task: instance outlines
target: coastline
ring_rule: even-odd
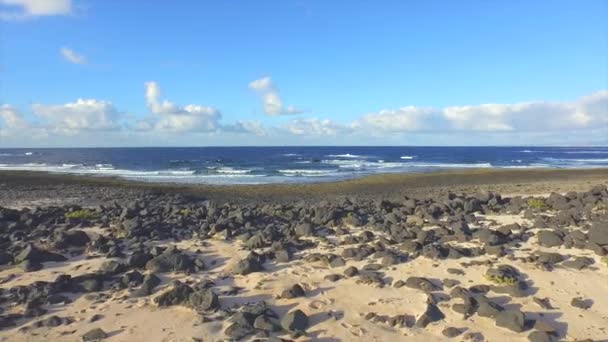
[[[441,196],[449,192],[458,193],[473,193],[481,191],[492,191],[512,195],[548,194],[552,192],[565,193],[569,191],[584,191],[596,184],[608,184],[608,168],[576,169],[540,169],[465,169],[418,173],[392,173],[372,175],[360,178],[332,182],[240,185],[185,184],[135,181],[115,177],[62,174],[34,171],[0,171],[0,205],[8,205],[11,200],[69,197],[62,194],[77,195],[79,191],[87,194],[90,201],[96,198],[95,188],[114,193],[133,193],[144,192],[181,194],[197,198],[238,203],[258,202],[279,203],[326,200],[351,196],[370,199],[384,198],[388,199],[408,197],[420,198]]]

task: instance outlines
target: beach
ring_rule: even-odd
[[[608,333],[608,169],[461,169],[424,173],[391,173],[333,182],[297,184],[219,185],[140,182],[118,178],[0,170],[0,341],[166,341],[285,340],[308,341],[448,341],[607,341]]]

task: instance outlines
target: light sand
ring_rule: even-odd
[[[332,269],[302,260],[305,255],[316,252],[340,254],[343,247],[332,247],[322,244],[317,248],[304,251],[290,262],[283,264],[266,264],[267,271],[244,276],[222,277],[229,265],[248,254],[239,245],[217,240],[209,240],[204,242],[186,241],[178,243],[179,248],[193,252],[200,249],[209,270],[188,276],[177,274],[166,274],[160,291],[147,298],[132,299],[127,292],[104,292],[108,298],[104,303],[86,298],[89,296],[74,296],[74,303],[54,307],[44,318],[53,314],[63,317],[69,316],[75,319],[74,323],[53,328],[35,328],[23,333],[16,328],[0,332],[0,341],[79,341],[81,335],[93,328],[100,327],[110,335],[107,341],[192,341],[193,337],[208,341],[225,340],[223,332],[229,324],[228,320],[202,323],[198,314],[184,307],[157,308],[151,299],[169,287],[171,279],[213,279],[217,286],[213,289],[218,293],[234,286],[243,288],[236,296],[219,296],[223,308],[247,302],[267,301],[280,316],[297,308],[306,313],[312,322],[307,335],[297,340],[334,341],[390,341],[403,340],[414,341],[447,340],[440,332],[447,327],[466,328],[466,333],[453,340],[465,340],[465,334],[472,334],[471,340],[475,340],[476,333],[481,333],[486,341],[526,341],[528,333],[515,333],[495,326],[494,320],[475,315],[465,320],[450,308],[458,299],[438,304],[446,316],[445,320],[430,324],[425,329],[409,328],[397,329],[381,323],[373,323],[362,318],[368,312],[391,316],[404,314],[417,318],[425,311],[427,295],[420,291],[406,287],[397,289],[391,286],[379,287],[357,283],[357,277],[331,282],[323,279],[326,275],[334,273],[341,274],[347,266],[361,267],[373,261],[348,261],[346,266]],[[546,320],[563,333],[567,332],[566,339],[608,339],[608,266],[599,262],[599,258],[588,251],[560,248],[539,248],[534,237],[515,252],[515,256],[529,255],[525,250],[551,250],[574,256],[584,255],[596,259],[596,265],[580,271],[557,266],[551,273],[537,268],[533,264],[501,258],[498,263],[514,265],[530,279],[537,290],[536,297],[548,297],[555,310],[543,310],[532,301],[532,296],[510,299],[504,295],[489,293],[488,297],[507,307],[518,307],[532,318]],[[434,261],[422,257],[384,269],[385,276],[393,280],[405,280],[410,276],[426,277],[430,279],[458,279],[463,286],[489,283],[483,276],[488,266],[461,267],[461,263],[476,260],[494,260],[491,255],[457,260]],[[81,256],[64,263],[47,264],[42,271],[24,274],[12,269],[0,271],[0,280],[14,273],[14,278],[0,286],[6,288],[39,280],[52,281],[58,273],[78,274],[90,272],[100,267],[105,258],[85,260]],[[307,290],[306,298],[286,299],[275,299],[283,290],[297,282]],[[583,310],[570,306],[570,300],[578,296],[594,299],[591,309]],[[530,224],[519,216],[485,216],[501,224],[517,223]],[[461,268],[467,273],[461,276],[449,274],[447,268]],[[95,314],[102,314],[104,318],[92,324],[88,320]],[[355,235],[362,228],[353,228]]]

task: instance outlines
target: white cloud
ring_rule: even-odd
[[[43,128],[34,126],[28,122],[18,110],[10,105],[5,104],[0,107],[0,122],[3,122],[0,126],[0,137],[5,138],[19,139],[24,137],[37,139],[42,138],[47,136],[47,131]]]
[[[64,59],[69,62],[75,64],[86,64],[86,58],[84,55],[76,53],[75,51],[69,48],[65,47],[64,47],[60,49],[60,52]]]
[[[408,106],[393,110],[386,109],[376,113],[366,115],[356,120],[352,124],[352,128],[359,130],[371,130],[375,132],[399,132],[414,131],[430,129],[428,122],[436,112],[435,110],[426,108],[420,108],[412,106]]]
[[[162,131],[179,132],[215,132],[220,126],[219,121],[221,118],[221,114],[217,109],[213,107],[190,104],[182,107],[174,104],[167,100],[160,100],[161,92],[158,83],[152,81],[145,83],[146,90],[145,95],[148,106],[155,117],[149,118],[145,121],[141,121],[136,125],[140,130],[153,129]]]
[[[5,20],[17,20],[43,16],[68,15],[72,13],[72,0],[0,0],[0,5],[2,5],[0,13],[0,19]]]
[[[120,128],[118,121],[119,114],[115,108],[110,102],[91,99],[78,99],[76,102],[59,105],[50,105],[36,104],[32,105],[32,109],[33,113],[47,123],[46,127],[51,131],[57,134],[66,135],[75,135],[83,131],[102,131],[115,130]]]
[[[267,133],[261,122],[257,121],[238,121],[233,124],[222,125],[222,130],[227,132],[242,133],[251,133],[258,136],[266,136]]]
[[[25,121],[21,114],[13,107],[9,105],[5,104],[0,109],[0,117],[4,122],[3,129],[11,131],[16,131],[29,128],[29,124]]]
[[[289,133],[297,135],[318,135],[322,136],[329,135],[335,135],[347,133],[351,131],[349,127],[336,123],[328,119],[310,118],[312,119],[299,119],[293,120],[285,125],[284,124],[284,129],[288,131]]]
[[[291,105],[285,106],[280,96],[279,91],[270,77],[265,77],[249,83],[249,88],[257,92],[262,98],[265,113],[271,116],[300,114],[304,111]]]
[[[571,102],[530,102],[510,104],[486,104],[474,106],[462,106],[448,107],[443,110],[444,117],[453,129],[477,131],[549,131],[591,128],[608,123],[608,91],[600,91]]]

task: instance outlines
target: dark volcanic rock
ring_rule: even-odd
[[[571,304],[574,308],[575,307],[586,310],[587,309],[591,308],[592,304],[593,306],[593,301],[592,301],[588,299],[584,299],[580,297],[576,297],[572,299]]]
[[[608,222],[603,222],[601,223],[599,222],[594,224],[588,232],[588,237],[589,241],[597,244],[601,246],[608,245]]]
[[[435,285],[429,280],[425,278],[421,277],[410,277],[404,282],[407,287],[416,289],[421,290],[427,292],[437,291],[441,289],[441,288]]]
[[[542,331],[532,331],[528,336],[528,341],[533,342],[552,342],[553,340],[551,335],[546,332]]]
[[[296,310],[286,314],[281,320],[281,327],[287,331],[304,331],[308,328],[309,322],[308,317],[300,310]]]
[[[349,277],[353,277],[357,275],[358,275],[359,272],[357,268],[353,266],[350,266],[344,270],[344,274]]]
[[[314,235],[314,229],[311,223],[301,223],[295,227],[294,231],[297,236],[309,236]]]
[[[449,328],[445,328],[442,332],[442,335],[448,338],[453,338],[458,336],[462,334],[462,330],[459,329],[454,327],[447,327]]]
[[[549,230],[540,230],[542,231],[538,231],[537,235],[538,239],[538,243],[542,246],[547,247],[554,247],[559,246],[563,244],[563,239],[561,235],[553,231]]]
[[[136,268],[144,268],[147,262],[151,260],[153,257],[151,254],[142,252],[135,252],[127,259],[127,263],[129,267]]]
[[[189,294],[189,305],[193,308],[197,310],[207,311],[217,309],[219,306],[219,301],[218,297],[214,292],[209,289],[205,289]]]
[[[505,328],[515,332],[523,332],[525,329],[525,315],[521,311],[517,310],[505,310],[498,313],[495,318],[496,320],[495,322],[497,326]]]
[[[421,328],[425,328],[428,324],[444,319],[445,315],[441,311],[435,304],[427,304],[427,308],[425,312],[416,320],[415,326]]]
[[[160,284],[161,280],[154,274],[149,274],[145,276],[139,289],[138,289],[134,292],[134,296],[139,297],[147,296],[153,293],[154,292],[154,288]]]
[[[193,270],[194,264],[192,260],[186,255],[175,249],[169,249],[158,256],[148,261],[145,266],[147,270],[154,272],[188,272]]]
[[[163,293],[154,299],[155,304],[156,302],[160,307],[166,306],[179,305],[184,303],[189,300],[189,296],[193,291],[193,289],[187,285],[176,281],[173,288]]]
[[[89,331],[83,335],[82,336],[82,341],[85,342],[89,342],[98,341],[107,338],[108,336],[102,329],[98,328]]]
[[[232,267],[231,272],[235,274],[246,275],[255,272],[259,272],[263,270],[262,266],[263,262],[261,256],[256,253],[252,252],[247,257],[243,259],[238,262]]]
[[[240,340],[254,333],[255,332],[254,328],[250,325],[246,325],[238,323],[239,322],[234,322],[229,326],[225,329],[224,333],[232,339],[230,340]]]
[[[41,249],[32,244],[28,244],[21,252],[14,257],[14,263],[20,263],[26,260],[37,263],[49,262],[50,261],[59,262],[68,260],[63,255],[50,252]]]
[[[298,284],[294,284],[291,288],[284,290],[280,296],[280,298],[286,299],[290,299],[305,296],[305,292],[303,288]]]

